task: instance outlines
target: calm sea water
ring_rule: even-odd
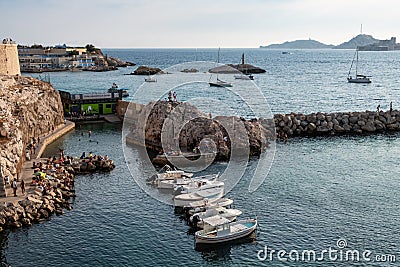
[[[374,262],[342,262],[325,259],[321,262],[280,262],[275,255],[273,261],[260,261],[256,253],[266,247],[276,250],[314,250],[318,253],[328,248],[338,249],[337,241],[344,238],[348,243],[346,248],[359,251],[372,250],[372,257],[381,254],[394,254],[399,261],[400,234],[398,224],[400,217],[398,206],[400,200],[398,176],[400,169],[398,162],[400,143],[399,134],[352,137],[339,137],[306,139],[295,138],[284,144],[277,144],[275,158],[267,178],[257,191],[249,194],[247,187],[257,165],[257,159],[251,159],[243,177],[228,196],[235,200],[235,207],[244,211],[243,217],[258,215],[260,225],[255,242],[229,246],[208,252],[194,251],[194,238],[184,221],[173,212],[173,208],[147,196],[134,181],[129,172],[122,150],[120,127],[108,124],[84,125],[55,142],[46,153],[54,154],[60,146],[73,155],[80,155],[83,150],[106,155],[115,160],[117,168],[110,173],[77,177],[74,209],[62,216],[54,216],[49,221],[13,232],[3,233],[0,239],[2,262],[18,266],[283,266],[397,266],[393,264]],[[373,83],[365,86],[347,84],[345,80],[354,51],[320,50],[316,51],[300,50],[284,56],[279,50],[240,49],[221,49],[220,62],[238,62],[244,50],[248,62],[266,69],[268,73],[255,76],[255,82],[261,88],[273,112],[292,112],[335,111],[375,109],[379,103],[383,109],[392,100],[395,108],[400,99],[397,93],[399,84],[398,69],[400,52],[364,53],[359,56],[368,63],[360,66],[367,73],[373,75]],[[129,89],[132,96],[142,82],[144,77],[126,76],[134,67],[106,73],[51,73],[51,81],[57,89],[78,92],[104,91],[114,82]],[[216,60],[216,50],[164,49],[135,49],[131,50],[105,50],[108,54],[143,65],[165,67],[191,60]],[[128,147],[132,157],[126,160],[141,163],[144,159],[135,147]],[[214,172],[226,169],[227,163],[217,163],[204,172]],[[94,142],[89,142],[86,132],[92,129]]]

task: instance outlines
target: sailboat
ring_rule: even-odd
[[[359,58],[358,53],[359,50],[357,46],[356,51],[356,52],[353,58],[352,62],[348,75],[347,79],[349,83],[371,83],[370,76],[363,75],[358,73],[358,62]],[[354,79],[351,75],[350,77],[350,75],[354,61],[355,57],[356,59],[355,73],[356,75]]]
[[[209,85],[212,87],[232,87],[232,84],[225,81],[219,79],[218,77],[218,73],[217,72],[217,77],[216,82],[213,82],[209,81]],[[220,49],[219,47],[218,52],[217,63],[219,63],[219,57]],[[210,79],[211,81],[211,76]]]

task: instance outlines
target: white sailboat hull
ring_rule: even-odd
[[[371,83],[371,80],[368,78],[349,78],[347,79],[349,83]]]

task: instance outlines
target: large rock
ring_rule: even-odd
[[[162,72],[162,70],[158,68],[156,68],[145,66],[140,66],[131,74],[136,75],[150,75],[161,74]]]
[[[274,134],[273,129],[266,129],[264,125],[268,125],[269,122],[262,120],[246,120],[242,118],[234,117],[220,116],[212,118],[189,103],[184,103],[168,101],[159,101],[150,103],[143,108],[136,123],[131,126],[132,136],[139,142],[158,149],[162,148],[168,152],[181,150],[191,151],[198,146],[205,152],[217,151],[220,158],[225,160],[229,155],[229,151],[234,147],[238,153],[257,155],[261,153],[266,146],[267,142],[267,138],[271,138]],[[250,152],[246,152],[245,148],[250,149]]]

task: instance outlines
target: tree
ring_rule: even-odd
[[[88,53],[89,52],[94,52],[96,50],[95,46],[91,44],[87,44],[85,47]]]

